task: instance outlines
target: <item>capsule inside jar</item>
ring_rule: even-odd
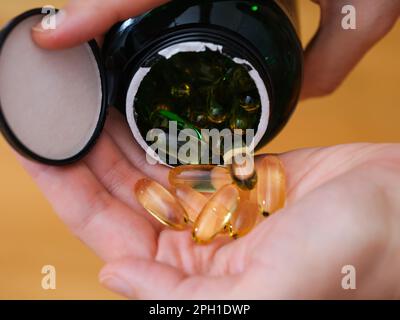
[[[226,228],[231,218],[233,213],[236,209],[240,198],[238,188],[232,184],[231,185],[227,185],[222,188],[211,197],[196,220],[193,229],[193,233],[192,233],[194,241],[200,244],[205,244],[211,241]]]

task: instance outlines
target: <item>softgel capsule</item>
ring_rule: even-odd
[[[264,157],[257,165],[257,171],[251,158],[252,166],[247,166],[245,162],[240,165],[234,162],[228,167],[205,165],[185,165],[170,170],[169,177],[172,192],[152,180],[146,179],[139,180],[135,187],[135,194],[138,201],[148,212],[164,225],[179,230],[186,230],[191,228],[193,239],[196,243],[205,244],[209,243],[219,235],[228,235],[235,239],[249,233],[263,217],[266,217],[284,207],[286,199],[286,181],[284,168],[278,157],[270,155]],[[244,161],[250,161],[250,157],[244,157]],[[254,176],[258,177],[254,183]]]

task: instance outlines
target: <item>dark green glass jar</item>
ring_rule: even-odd
[[[134,137],[143,148],[150,146],[145,136],[148,131],[155,128],[168,129],[171,120],[176,121],[178,129],[192,128],[202,140],[200,129],[255,129],[254,146],[260,148],[274,138],[287,122],[296,106],[301,89],[303,61],[301,45],[296,30],[296,13],[292,10],[296,1],[276,1],[204,0],[200,1],[186,0],[175,0],[140,16],[129,19],[114,26],[107,35],[103,49],[103,56],[107,70],[109,93],[109,103],[117,108],[126,116]]]

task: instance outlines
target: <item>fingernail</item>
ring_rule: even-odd
[[[107,276],[100,279],[100,283],[104,286],[111,291],[126,297],[132,297],[133,295],[133,291],[131,287],[124,281],[118,277],[113,275],[114,276]]]
[[[50,32],[56,30],[63,22],[65,20],[66,14],[65,10],[59,10],[56,14],[44,16],[40,23],[39,23],[31,29],[35,32],[42,32],[40,33],[46,32]]]

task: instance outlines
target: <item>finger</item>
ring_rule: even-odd
[[[151,257],[155,254],[156,242],[156,233],[143,217],[136,215],[124,204],[112,197],[83,162],[71,166],[60,168],[47,166],[35,163],[18,156],[19,160],[31,175],[52,205],[55,211],[77,237],[89,246],[99,256],[107,262],[127,256]]]
[[[168,187],[168,177],[169,169],[163,165],[154,165],[148,162],[145,151],[138,145],[133,136],[126,121],[118,111],[111,107],[109,114],[109,120],[106,124],[106,129],[123,154],[128,158],[132,165],[145,173],[149,177]]]
[[[124,260],[110,263],[103,268],[99,276],[100,282],[111,291],[132,299],[165,299],[169,296],[171,298],[171,293],[174,289],[185,277],[183,273],[177,269],[168,265],[148,260],[134,259],[124,259]]]
[[[239,240],[242,250],[232,246],[221,249],[219,261],[215,261],[216,265],[223,266],[230,262],[231,266],[224,269],[234,269],[230,257],[235,256],[236,260],[243,261],[241,269],[252,266],[253,270],[249,272],[244,283],[256,293],[263,294],[263,298],[283,299],[346,298],[362,298],[362,288],[369,286],[369,298],[378,297],[393,291],[393,283],[382,283],[377,275],[377,266],[382,270],[393,270],[388,266],[397,264],[397,258],[381,260],[382,252],[386,253],[389,246],[395,250],[400,244],[400,237],[396,237],[397,213],[400,207],[400,199],[395,191],[398,185],[400,150],[399,146],[393,145],[381,151],[378,157],[365,160],[354,169],[331,179],[296,202],[289,205],[278,214],[270,217],[266,222],[261,224],[246,237]],[[353,265],[357,270],[357,279],[369,279],[358,284],[357,291],[344,291],[340,285],[343,277],[340,270],[347,265]],[[316,286],[310,286],[309,283],[316,283]],[[390,280],[395,275],[391,273]]]
[[[304,84],[302,94],[302,99],[318,96],[326,95],[332,93],[342,82],[349,73],[376,42],[386,35],[391,29],[399,17],[400,11],[400,2],[396,1],[377,0],[363,0],[341,1],[320,0],[321,14],[320,28],[308,46],[305,53],[305,65]],[[345,30],[342,26],[342,19],[346,16],[342,12],[342,8],[346,5],[353,5],[356,11],[356,30],[351,29]]]
[[[323,148],[315,148],[303,149],[289,152],[279,155],[284,167],[286,176],[288,198],[289,202],[296,201],[311,191],[328,181],[358,166],[366,161],[370,161],[378,158],[387,153],[389,155],[393,153],[395,149],[392,144],[379,144],[360,143],[356,144],[346,144]],[[265,155],[258,155],[256,162],[257,166],[260,165],[261,161]]]
[[[334,146],[326,148],[312,148],[293,151],[278,155],[283,165],[285,171],[286,179],[287,200],[286,207],[281,210],[279,214],[273,215],[266,220],[265,223],[260,223],[250,234],[235,243],[242,241],[248,243],[255,243],[260,234],[270,234],[275,228],[276,223],[282,219],[290,207],[296,205],[311,193],[333,180],[350,172],[360,166],[364,166],[368,163],[379,162],[387,162],[388,164],[400,166],[400,144],[376,144],[360,143],[358,144],[351,144]],[[216,273],[220,273],[235,261],[225,258],[234,255],[242,258],[238,260],[247,261],[242,255],[246,256],[248,250],[241,251],[235,246],[228,245],[221,248],[220,254],[215,256],[216,260],[209,272]],[[268,155],[258,155],[256,161],[256,169],[262,164],[262,159]],[[302,212],[291,209],[290,212]],[[318,210],[310,208],[311,212]],[[257,183],[263,183],[260,179]],[[336,203],[332,205],[335,207]]]
[[[144,173],[132,166],[127,158],[122,153],[118,147],[111,138],[107,132],[104,132],[94,148],[86,157],[84,160],[88,167],[93,173],[96,178],[104,185],[106,189],[110,194],[129,206],[133,210],[132,214],[139,214],[150,223],[158,232],[160,229],[160,223],[156,221],[153,217],[146,212],[141,205],[137,202],[133,192],[134,187],[139,180],[147,177]]]
[[[194,242],[192,236],[192,230],[188,230],[183,232],[178,232],[171,230],[164,230],[159,234],[157,253],[155,257],[157,262],[167,264],[182,271],[187,275],[194,275],[212,271],[210,260],[211,261],[215,259],[220,248],[233,244],[231,239],[225,235],[222,235],[213,239],[212,243],[205,246],[199,245]],[[223,268],[223,264],[218,266]],[[211,273],[214,275],[217,273]]]
[[[57,14],[56,19],[57,27],[53,30],[43,30],[40,23],[33,30],[33,35],[34,39],[41,47],[49,49],[58,49],[71,47],[87,41],[105,33],[111,26],[117,22],[140,14],[167,1],[165,0],[155,0],[137,1],[121,0],[117,1],[111,0],[70,0],[66,6]]]
[[[197,276],[187,276],[178,269],[162,263],[152,261],[137,259],[124,259],[124,260],[108,264],[102,270],[99,276],[101,283],[114,292],[121,294],[129,298],[150,299],[220,299],[228,297],[232,292],[240,276],[227,276],[219,277]]]
[[[377,212],[381,212],[380,206],[387,208],[386,193],[382,191],[379,180],[384,178],[380,170],[382,161],[397,169],[400,154],[398,145],[364,145],[363,149],[357,144],[353,154],[349,154],[350,159],[359,153],[359,158],[351,164],[361,167],[348,175],[343,173],[326,181],[323,186],[311,192],[300,201],[286,208],[281,214],[272,216],[267,223],[260,224],[251,234],[232,245],[223,247],[208,263],[209,267],[206,272],[215,276],[189,276],[180,272],[183,268],[181,264],[175,269],[168,265],[146,261],[144,268],[141,261],[136,260],[108,265],[101,274],[101,278],[113,277],[120,280],[121,288],[124,283],[128,292],[142,298],[198,298],[226,298],[228,291],[229,297],[236,298],[252,297],[259,298],[261,293],[267,298],[314,297],[320,293],[314,289],[308,292],[300,290],[310,288],[307,284],[312,279],[305,277],[300,279],[293,269],[307,273],[316,263],[318,268],[309,273],[320,279],[331,278],[340,283],[340,278],[331,276],[338,270],[346,263],[372,265],[366,254],[362,258],[354,252],[366,252],[381,231],[386,229],[385,224],[388,220],[384,219],[383,223]],[[303,157],[296,163],[300,151],[291,154],[286,163],[301,169]],[[332,154],[349,153],[351,146],[340,146],[339,150],[329,149]],[[324,157],[323,150],[305,150],[305,154],[311,158],[311,152]],[[329,297],[339,296],[340,292],[333,290],[321,292]],[[313,264],[304,257],[303,253],[306,247],[308,255],[314,258]],[[391,174],[385,174],[391,178],[394,187],[399,180]],[[339,254],[335,254],[325,248],[339,248]],[[374,252],[381,252],[383,246],[374,246]],[[358,238],[357,247],[347,245]],[[365,164],[379,160],[378,165],[372,166]],[[310,227],[318,229],[310,235]],[[336,204],[342,204],[339,211]],[[152,270],[148,275],[144,270]],[[222,274],[232,274],[223,278]],[[363,273],[369,272],[361,267]],[[328,282],[327,287],[335,284]],[[331,255],[340,259],[331,259]],[[315,254],[308,254],[314,249]],[[330,261],[329,268],[325,268]],[[123,290],[113,288],[119,292]],[[263,256],[262,252],[269,253]],[[389,185],[390,190],[395,189]],[[391,193],[397,197],[396,192]],[[369,203],[374,198],[373,204]],[[338,244],[343,243],[343,248]],[[330,170],[335,168],[326,167]]]
[[[396,224],[395,213],[400,204],[397,192],[389,192],[398,186],[398,170],[378,163],[366,163],[347,173],[330,180],[304,197],[300,201],[289,206],[278,215],[272,216],[269,222],[273,226],[268,229],[259,228],[259,234],[251,233],[247,241],[250,245],[258,243],[254,248],[255,252],[268,252],[265,262],[275,273],[268,281],[267,285],[282,296],[290,299],[305,298],[337,298],[362,297],[362,289],[372,285],[368,298],[382,297],[394,287],[392,283],[383,282],[376,278],[378,265],[381,270],[393,270],[389,266],[395,264],[395,259],[381,260],[382,254],[388,247],[395,248],[400,245],[399,237],[392,237],[398,233],[394,226]],[[342,290],[340,285],[343,275],[340,270],[347,265],[353,265],[357,270],[357,279],[364,279],[354,292]],[[310,282],[322,284],[314,288],[309,286]],[[393,279],[393,274],[386,279]],[[300,273],[305,277],[297,277]]]

